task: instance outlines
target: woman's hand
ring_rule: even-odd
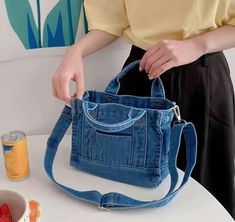
[[[203,46],[200,41],[196,39],[190,39],[178,41],[174,40],[163,40],[159,42],[148,50],[143,57],[140,63],[140,71],[144,69],[149,75],[149,79],[153,79],[159,76],[166,71],[173,67],[174,67],[190,63],[196,60],[203,55]]]
[[[72,97],[70,94],[69,88],[70,84],[71,81],[75,81],[77,90],[76,92],[76,96],[81,100],[84,92],[84,75],[82,59],[82,55],[80,51],[78,50],[73,46],[71,46],[66,53],[63,59],[54,75],[52,79],[52,87],[53,95],[58,98],[65,101],[66,103],[70,104]]]

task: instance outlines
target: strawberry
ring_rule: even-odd
[[[10,218],[1,218],[0,216],[0,222],[12,222],[12,219]]]
[[[7,204],[3,204],[0,208],[0,222],[12,222],[12,219],[10,218],[12,218],[10,213],[9,206]]]
[[[4,204],[1,206],[1,210],[0,211],[2,216],[6,216],[11,214],[10,213],[9,206],[6,204]]]

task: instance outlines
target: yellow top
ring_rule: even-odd
[[[144,49],[147,49],[162,39],[170,39],[179,40],[186,39],[207,31],[213,30],[225,24],[235,25],[235,0],[85,0],[84,2],[86,14],[88,21],[89,30],[96,29],[104,31],[119,36],[123,36],[128,43],[132,44]]]

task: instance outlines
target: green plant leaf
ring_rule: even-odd
[[[62,44],[62,40],[64,41],[63,45],[67,46],[73,44],[75,40],[79,21],[81,9],[82,7],[82,0],[60,0],[50,12],[47,17],[44,25],[43,32],[43,46],[46,47],[57,46],[61,46]],[[59,23],[60,19],[60,15],[62,20],[61,26],[63,26],[61,28]],[[60,36],[57,35],[62,35]]]
[[[38,31],[33,14],[32,9],[28,1],[29,0],[5,0],[5,3],[8,16],[11,25],[13,29],[19,38],[26,49],[35,48],[37,48],[39,44],[38,35],[37,36]]]

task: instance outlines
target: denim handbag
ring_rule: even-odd
[[[48,140],[47,145],[44,162],[45,170],[52,181],[60,188],[69,194],[77,198],[96,204],[103,209],[120,209],[146,207],[158,207],[166,204],[181,190],[188,180],[196,161],[196,153],[197,141],[195,129],[192,123],[188,123],[180,118],[179,108],[175,103],[165,99],[164,89],[160,78],[155,79],[152,84],[151,97],[140,97],[128,95],[118,95],[120,84],[120,79],[132,69],[139,64],[139,60],[130,64],[119,73],[110,83],[104,92],[94,91],[86,91],[82,100],[73,97],[71,107],[66,105]],[[171,180],[170,188],[166,196],[159,200],[143,201],[134,199],[120,193],[113,192],[102,194],[97,191],[78,191],[58,183],[55,179],[52,171],[53,163],[59,144],[71,123],[72,123],[72,148],[70,161],[70,165],[80,170],[105,178],[134,185],[146,187],[155,187],[159,185],[169,173]],[[186,147],[186,154],[187,164],[182,181],[179,187],[176,187],[178,180],[178,174],[176,166],[176,161],[182,135],[184,135]],[[173,121],[174,115],[176,120]]]

